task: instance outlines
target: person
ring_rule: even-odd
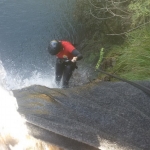
[[[68,88],[69,86],[69,81],[75,68],[77,68],[76,63],[76,61],[81,60],[83,57],[81,53],[68,41],[65,41],[51,40],[48,46],[48,50],[51,55],[56,55],[55,75],[55,80],[57,85],[60,86],[61,79],[62,81],[62,87],[64,88]]]

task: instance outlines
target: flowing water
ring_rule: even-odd
[[[66,39],[72,42],[76,39],[77,32],[75,28],[75,23],[73,23],[73,16],[74,0],[69,1],[69,0],[33,0],[14,0],[12,1],[0,0],[0,58],[7,73],[6,79],[7,81],[7,86],[12,89],[20,88],[29,84],[45,84],[49,87],[53,87],[52,79],[54,75],[54,69],[53,58],[48,54],[47,47],[50,40],[55,39]]]
[[[53,39],[65,39],[69,40],[73,42],[76,38],[77,32],[74,26],[73,19],[73,8],[74,0],[68,0],[13,0],[14,1],[7,0],[0,0],[0,94],[0,99],[1,103],[0,108],[0,149],[3,150],[11,149],[14,150],[22,150],[28,148],[34,149],[37,144],[29,137],[27,129],[25,125],[25,121],[20,115],[17,111],[18,106],[16,100],[11,91],[11,90],[15,89],[19,89],[27,86],[35,84],[44,85],[48,87],[55,87],[55,84],[53,83],[54,73],[54,62],[53,58],[49,55],[47,50],[48,42]],[[46,144],[40,149],[47,149]],[[8,142],[10,144],[5,144]]]

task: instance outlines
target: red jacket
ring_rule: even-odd
[[[73,50],[75,50],[75,48],[70,42],[66,41],[61,41],[62,46],[63,48],[56,56],[59,58],[66,58],[70,60],[74,57],[72,53]]]

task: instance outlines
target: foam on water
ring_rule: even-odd
[[[37,78],[40,79],[40,75],[36,73],[35,74],[34,73],[32,78],[27,80],[27,79],[22,82],[21,80],[22,79],[17,76],[12,80],[12,78],[8,77],[4,68],[1,61],[0,62],[0,109],[0,149],[3,150],[25,150],[29,148],[34,149],[47,150],[49,146],[40,141],[37,141],[32,137],[28,134],[28,130],[25,124],[26,120],[17,112],[18,107],[16,99],[13,95],[12,91],[7,89],[9,88],[12,86],[6,84],[8,79],[13,83],[13,88],[18,88],[30,85],[36,82]],[[38,79],[39,83],[43,80],[41,78],[41,81],[39,80]],[[40,148],[38,148],[38,143],[40,146]],[[6,79],[7,76],[7,81]],[[11,81],[13,81],[14,79],[14,82]],[[42,148],[41,146],[42,144]]]
[[[6,88],[13,90],[15,89],[19,89],[33,85],[40,85],[45,86],[50,88],[54,88],[57,87],[54,81],[54,76],[48,75],[50,74],[44,75],[42,73],[35,71],[33,71],[31,77],[25,78],[24,78],[19,74],[15,75],[17,74],[11,74],[7,75],[6,79],[5,77]]]
[[[15,143],[23,140],[23,138],[28,134],[26,126],[24,125],[25,121],[19,114],[17,111],[18,106],[16,101],[15,97],[14,97],[12,92],[7,90],[4,88],[5,84],[5,81],[6,73],[1,61],[0,62],[0,98],[1,103],[0,108],[0,133],[2,141],[1,146],[1,150],[2,148],[4,143],[7,143],[7,139],[13,139],[12,142],[13,144],[11,145],[9,145],[9,147],[13,147],[11,146],[14,145],[14,141]]]

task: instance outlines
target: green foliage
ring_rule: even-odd
[[[82,52],[84,56],[85,61],[95,66],[97,62],[99,59],[99,48],[105,47],[107,53],[113,44],[117,44],[119,45],[124,42],[125,38],[124,39],[125,35],[115,36],[110,36],[106,34],[118,33],[123,32],[128,28],[129,24],[125,22],[130,22],[130,20],[126,11],[128,6],[128,4],[126,1],[122,0],[123,2],[114,3],[108,2],[105,0],[101,1],[93,0],[76,0],[76,8],[74,14],[74,18],[82,27],[82,31],[78,33],[82,36],[80,37],[80,41],[82,44]],[[109,7],[109,10],[105,9]]]
[[[132,13],[132,25],[135,25],[133,26],[138,25],[144,23],[150,19],[150,1],[148,0],[135,0],[137,1],[132,1],[129,6],[129,9]]]
[[[97,63],[95,69],[97,70],[99,67],[103,59],[104,55],[104,48],[101,48],[98,62]]]
[[[116,63],[115,67],[107,71],[113,71],[114,73],[119,75],[124,78],[131,80],[150,80],[150,67],[149,69],[150,61],[150,26],[148,26],[148,27],[137,30],[129,34],[129,38],[127,42],[121,47],[118,47],[112,50],[111,54],[109,54],[109,57],[116,56],[117,63]],[[116,55],[117,54],[119,55]]]
[[[112,44],[122,43],[124,39],[123,37],[125,37],[123,35],[119,36],[114,36],[112,39],[112,36],[108,36],[107,34],[111,34],[124,32],[129,26],[130,18],[128,15],[127,9],[128,7],[128,1],[121,0],[120,2],[114,3],[109,1],[109,2],[105,0],[101,1],[93,0],[76,0],[76,5],[75,18],[82,24],[84,33],[86,38],[90,39],[92,38],[91,36],[95,35],[95,39],[101,39],[101,43],[103,43],[103,47],[107,44],[111,45]]]
[[[86,61],[96,67],[96,70],[100,65],[104,54],[99,52],[99,48],[105,47],[105,59],[110,58],[115,58],[115,66],[107,68],[107,71],[110,71],[112,73],[120,75],[120,76],[130,80],[137,80],[150,79],[150,71],[149,67],[150,61],[150,48],[149,44],[150,38],[150,25],[148,24],[150,21],[150,0],[110,0],[112,1],[104,0],[76,0],[76,7],[75,16],[76,20],[80,23],[83,28],[83,32],[79,34],[81,34],[83,38],[82,43],[82,52]]]

